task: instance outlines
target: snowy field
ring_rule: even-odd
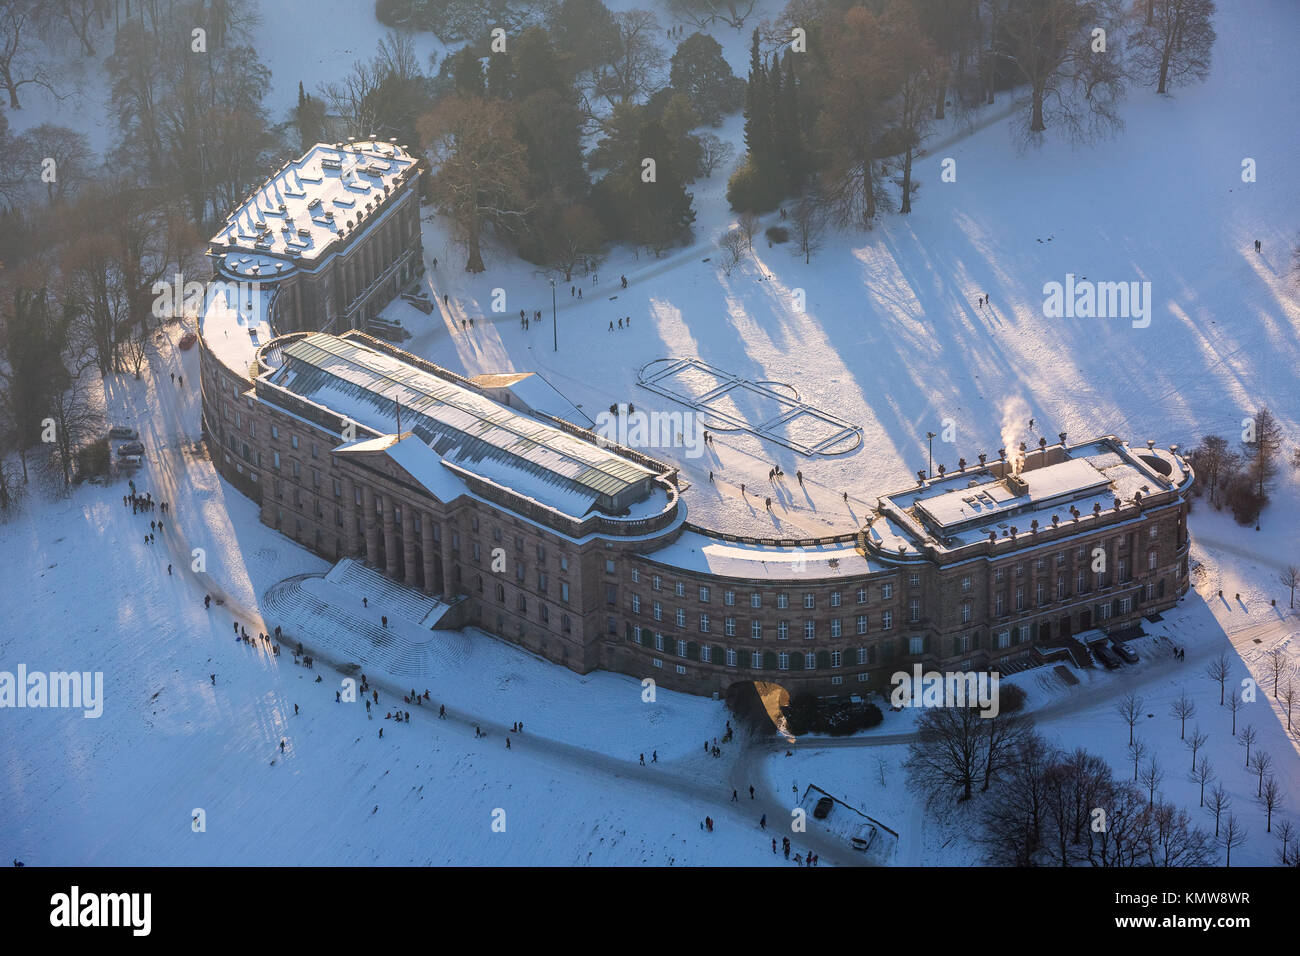
[[[924,434],[954,424],[955,444],[935,443],[935,465],[997,449],[1008,426],[1019,439],[1110,433],[1189,448],[1207,431],[1235,438],[1245,417],[1267,404],[1292,438],[1300,433],[1300,306],[1290,267],[1300,203],[1290,172],[1300,141],[1291,38],[1300,35],[1300,7],[1285,0],[1240,0],[1220,19],[1211,79],[1168,98],[1135,89],[1121,108],[1128,127],[1117,139],[1075,149],[1051,136],[1042,148],[1018,152],[1006,121],[957,120],[914,171],[923,184],[911,216],[887,215],[873,233],[829,233],[810,262],[764,242],[727,278],[717,267],[716,237],[733,220],[722,197],[726,171],[695,185],[695,244],[656,259],[617,248],[583,284],[583,301],[559,289],[559,352],[551,352],[550,284],[528,265],[488,249],[488,272],[470,277],[442,222],[425,211],[430,289],[451,304],[427,317],[403,310],[414,337],[404,346],[461,373],[537,370],[590,415],[618,400],[672,412],[682,408],[633,384],[637,369],[658,358],[697,358],[749,380],[789,383],[808,401],[863,428],[863,447],[845,456],[809,460],[746,433],[721,434],[703,459],[682,458],[691,521],[737,533],[801,535],[852,529],[878,495],[908,485],[925,460]],[[647,705],[635,680],[603,673],[579,677],[473,631],[446,638],[467,651],[419,685],[450,712],[413,706],[410,726],[381,719],[410,683],[378,673],[379,713],[333,700],[341,675],[324,662],[313,671],[233,640],[231,621],[270,631],[261,596],[285,576],[325,573],[327,565],[257,521],[256,509],[197,457],[198,394],[172,386],[169,371],[197,383],[197,354],[175,352],[171,329],[141,383],[122,375],[105,390],[109,418],[139,428],[149,453],[136,484],[175,505],[157,544],[144,544],[150,518],[123,508],[124,480],[52,500],[34,492],[21,515],[0,528],[3,667],[104,672],[105,716],[53,710],[5,710],[0,728],[0,856],[40,864],[788,864],[770,851],[775,820],[788,819],[792,791],[814,783],[900,832],[895,864],[976,864],[969,806],[936,821],[905,786],[907,711],[852,741],[802,740],[792,751],[739,741],[719,761],[699,753],[701,741],[722,735],[728,715],[719,703],[664,693]],[[1263,655],[1276,646],[1300,660],[1300,626],[1275,579],[1279,567],[1300,560],[1300,479],[1284,473],[1257,533],[1198,503],[1192,517],[1195,592],[1139,645],[1139,666],[1084,672],[1070,689],[1042,669],[1018,675],[1042,732],[1062,747],[1095,750],[1124,775],[1126,730],[1113,704],[1135,689],[1153,716],[1138,726],[1167,769],[1162,791],[1205,825],[1169,701],[1185,689],[1194,699],[1210,757],[1250,835],[1232,862],[1269,864],[1274,846],[1205,662],[1227,649],[1237,677],[1263,678]],[[299,2],[264,0],[257,44],[273,69],[272,115],[359,56],[370,56],[383,30],[363,4],[326,0],[305,17]],[[1042,286],[1072,273],[1099,281],[1150,281],[1153,321],[1045,318]],[[102,82],[93,64],[69,73],[81,92],[58,105],[32,92],[28,109],[8,116],[15,133],[47,120],[77,126],[102,150],[114,140]],[[1238,720],[1255,726],[1287,795],[1283,813],[1300,821],[1300,750],[1264,693]],[[773,514],[738,492],[763,486],[772,463],[805,473],[807,495],[783,496]],[[863,863],[837,839],[811,832],[804,841],[832,864]],[[723,27],[716,36],[743,77],[748,37]],[[520,331],[518,309],[543,309],[545,322]],[[957,183],[938,182],[941,158],[957,160]],[[205,549],[206,577],[188,571],[194,547]],[[717,133],[738,143],[741,120],[731,116]],[[1244,157],[1257,162],[1259,182],[1240,182]],[[506,313],[491,314],[493,289],[507,290]],[[204,810],[207,832],[191,832],[194,810]],[[632,327],[609,332],[608,322],[627,315]],[[698,829],[706,813],[719,822],[711,835]],[[421,55],[442,49],[423,36]]]

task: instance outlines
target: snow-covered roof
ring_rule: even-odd
[[[289,161],[227,217],[225,225],[212,239],[213,247],[243,250],[248,253],[312,261],[322,256],[336,240],[346,237],[361,226],[393,191],[417,169],[417,159],[398,146],[374,140],[336,145],[318,143],[297,160]]]
[[[207,348],[223,365],[248,375],[259,348],[275,336],[267,318],[277,287],[259,281],[239,282],[216,280],[206,286],[203,311],[199,319],[199,331]]]
[[[591,428],[595,423],[563,395],[541,373],[529,372],[512,372],[508,373],[488,373],[475,376],[470,380],[491,393],[498,392],[503,402],[511,407],[519,407],[529,411],[538,412],[565,420],[584,428]]]
[[[437,453],[421,439],[409,432],[402,435],[390,434],[346,443],[333,450],[337,453],[383,453],[389,457],[436,499],[445,503],[452,501],[468,492],[468,488],[459,476],[446,467]]]
[[[884,565],[867,559],[852,541],[793,547],[729,541],[692,530],[685,530],[671,544],[644,555],[649,560],[685,570],[731,578],[765,580],[799,579],[804,581],[853,577],[888,570]]]
[[[655,472],[604,448],[504,406],[482,394],[359,343],[316,332],[281,349],[282,367],[268,374],[271,382],[384,435],[399,431],[397,420],[443,460],[576,518],[596,508],[629,508],[651,495]]]

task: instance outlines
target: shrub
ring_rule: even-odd
[[[101,438],[90,444],[79,448],[75,453],[76,471],[78,482],[96,476],[108,475],[111,461],[110,445],[107,438]]]
[[[789,232],[787,228],[780,226],[770,226],[765,231],[766,238],[773,244],[781,244],[789,241]]]

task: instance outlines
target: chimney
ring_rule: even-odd
[[[1026,495],[1028,492],[1028,484],[1022,477],[1017,474],[1008,474],[1004,480],[1006,485],[1011,492],[1017,496]]]

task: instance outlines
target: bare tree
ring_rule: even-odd
[[[1283,571],[1279,573],[1278,579],[1282,586],[1288,588],[1290,593],[1289,608],[1294,609],[1295,592],[1297,587],[1300,586],[1300,567],[1293,565],[1288,565]]]
[[[1176,867],[1204,866],[1213,863],[1212,841],[1208,834],[1192,825],[1190,815],[1183,809],[1162,801],[1155,806],[1152,816],[1152,843],[1148,858],[1151,866]]]
[[[1278,851],[1278,859],[1281,865],[1286,866],[1300,865],[1300,835],[1297,831],[1295,825],[1288,819],[1283,819],[1279,822],[1278,839],[1281,844]]]
[[[668,9],[676,17],[702,29],[711,27],[719,22],[736,29],[742,28],[754,9],[756,0],[669,0]]]
[[[653,13],[647,10],[631,10],[614,13],[619,36],[617,54],[612,62],[604,68],[596,83],[596,93],[612,105],[624,102],[638,95],[650,96],[660,88],[656,81],[666,60],[665,50],[655,40],[663,31]]]
[[[1192,752],[1192,772],[1195,773],[1198,753],[1204,746],[1208,739],[1208,734],[1200,731],[1199,726],[1195,726],[1191,738],[1185,738],[1185,743]]]
[[[1274,687],[1274,698],[1278,700],[1280,678],[1289,664],[1289,659],[1281,647],[1271,649],[1266,655],[1265,660],[1273,679]]]
[[[706,132],[698,137],[700,147],[698,169],[699,174],[706,178],[710,178],[713,172],[720,167],[725,166],[730,160],[734,153],[734,147],[729,143],[722,140],[715,134]]]
[[[1229,710],[1232,717],[1232,735],[1236,737],[1236,724],[1237,716],[1244,706],[1244,702],[1234,688],[1234,693],[1230,695],[1226,698],[1226,705]]]
[[[741,213],[738,219],[738,228],[746,238],[747,246],[752,252],[752,244],[754,237],[758,234],[761,224],[758,216],[749,210]]]
[[[1180,739],[1185,739],[1185,721],[1195,715],[1196,709],[1194,700],[1188,696],[1185,690],[1180,693],[1180,697],[1171,704],[1170,715],[1180,720]]]
[[[1252,765],[1258,776],[1257,798],[1262,795],[1265,774],[1270,770],[1273,762],[1270,754],[1266,751],[1262,750],[1258,750],[1254,755]]]
[[[1252,724],[1248,724],[1243,729],[1239,737],[1239,744],[1245,748],[1245,765],[1248,769],[1251,765],[1251,748],[1258,738],[1258,733]]]
[[[1295,684],[1289,677],[1287,682],[1282,689],[1280,697],[1281,702],[1285,705],[1287,718],[1287,730],[1292,731],[1292,715],[1297,696]]]
[[[938,804],[950,798],[956,790],[958,802],[971,799],[976,773],[981,769],[983,755],[982,720],[977,709],[969,707],[942,707],[925,709],[917,722],[917,738],[909,747],[909,755],[904,764],[916,788],[925,793],[930,804]]]
[[[1134,727],[1143,714],[1143,698],[1135,692],[1131,691],[1115,705],[1116,711],[1127,725],[1129,730],[1129,746],[1133,746],[1134,738]]]
[[[1041,0],[1037,2],[1009,5],[1001,20],[1008,43],[998,53],[1013,64],[1030,90],[1030,110],[1025,129],[1030,138],[1046,130],[1049,120],[1060,124],[1073,139],[1080,139],[1119,129],[1123,125],[1115,108],[1124,91],[1123,72],[1116,49],[1099,49],[1099,37],[1094,31],[1103,29],[1108,37],[1115,35],[1122,16],[1118,0]]]
[[[719,240],[718,244],[722,251],[721,262],[721,268],[726,276],[730,276],[733,270],[739,263],[747,248],[746,238],[740,229],[733,228],[726,231]]]
[[[1215,11],[1215,0],[1154,0],[1148,7],[1148,19],[1133,35],[1134,64],[1157,86],[1157,93],[1164,94],[1171,85],[1203,80],[1209,73],[1212,47],[1216,38],[1213,22]]]
[[[818,202],[810,197],[799,200],[794,206],[789,217],[792,223],[798,251],[804,255],[806,265],[810,262],[811,254],[820,247],[825,220]]]
[[[1153,805],[1156,791],[1164,779],[1164,773],[1159,765],[1157,757],[1153,755],[1146,766],[1142,771],[1140,779],[1142,784],[1148,789],[1148,804]]]
[[[1212,766],[1206,757],[1202,757],[1200,761],[1195,766],[1193,772],[1193,778],[1199,785],[1200,796],[1199,797],[1201,807],[1205,807],[1205,786],[1216,777]]]
[[[18,161],[26,170],[29,183],[43,183],[49,206],[71,196],[90,177],[94,163],[93,154],[84,135],[69,128],[50,124],[42,124],[23,134]]]
[[[1232,806],[1232,797],[1219,781],[1211,790],[1208,807],[1215,817],[1215,838],[1220,836],[1220,822],[1222,814]]]
[[[1234,814],[1229,814],[1221,832],[1217,836],[1219,845],[1225,848],[1226,852],[1225,866],[1230,868],[1231,851],[1233,847],[1241,845],[1246,840],[1247,832],[1238,821]]]
[[[1132,741],[1129,745],[1129,757],[1133,764],[1133,782],[1138,781],[1140,763],[1147,753],[1148,749],[1144,742],[1139,738]]]
[[[8,93],[10,110],[22,109],[18,91],[24,86],[33,85],[55,92],[50,75],[43,62],[44,58],[35,48],[36,27],[45,13],[44,0],[7,0],[0,8],[0,86]]]
[[[1266,782],[1262,782],[1258,797],[1267,814],[1267,825],[1266,832],[1271,833],[1272,817],[1275,810],[1281,805],[1283,797],[1282,789],[1275,777],[1269,776]]]
[[[1205,672],[1211,679],[1216,681],[1220,687],[1220,706],[1224,705],[1226,683],[1231,673],[1231,667],[1227,653],[1221,653],[1218,657],[1207,664]]]

